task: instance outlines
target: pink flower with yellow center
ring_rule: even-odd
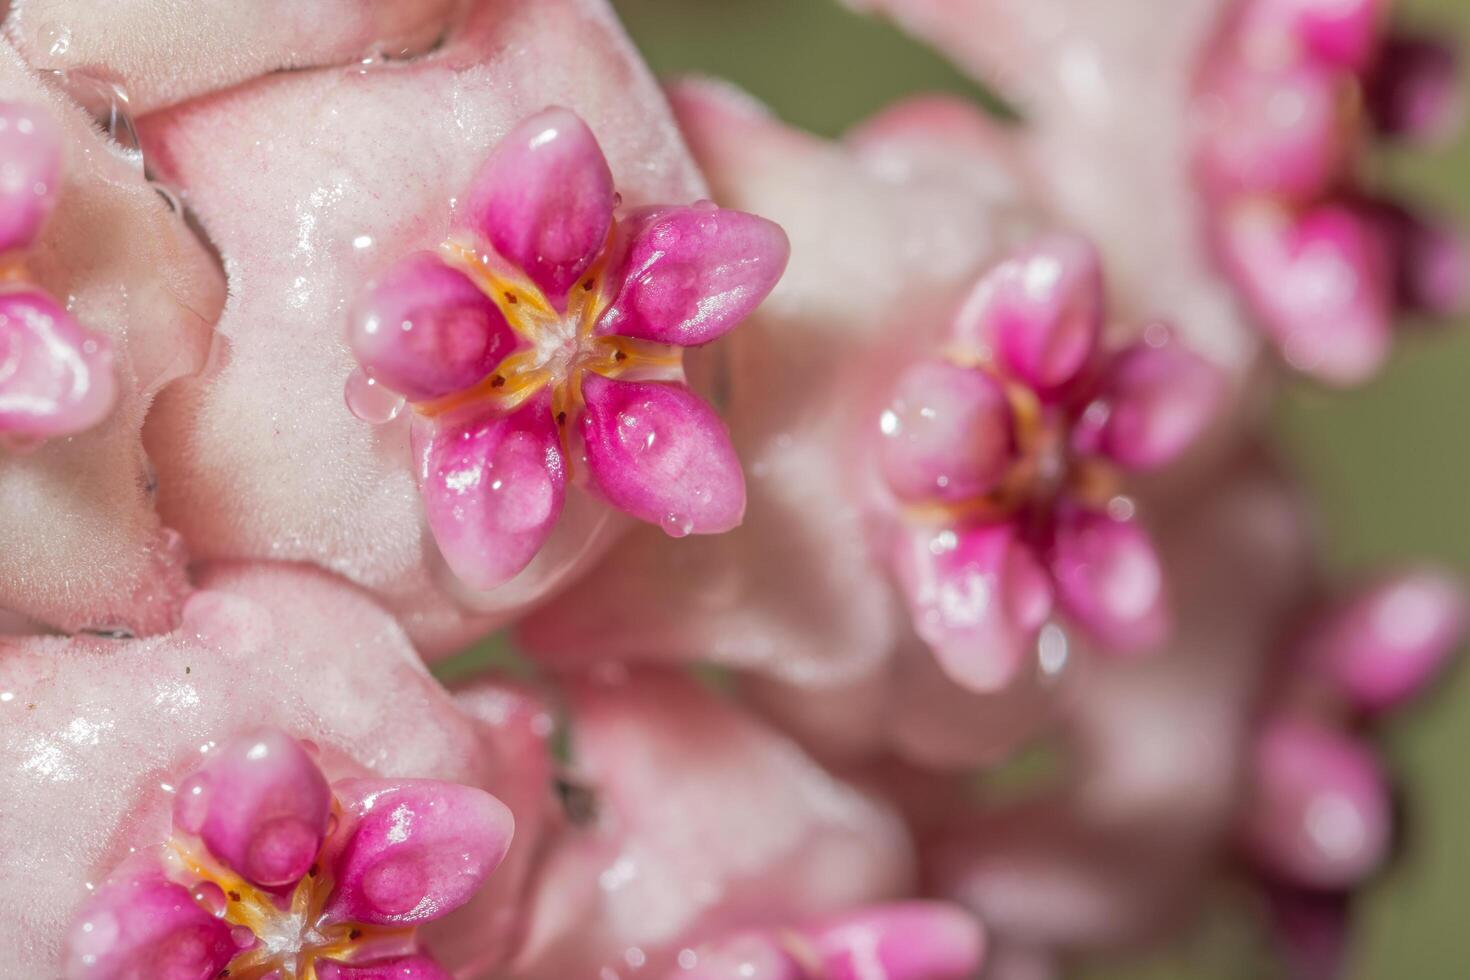
[[[471,587],[488,589],[517,575],[539,551],[563,510],[568,483],[579,484],[606,503],[675,535],[722,532],[740,524],[745,500],[743,476],[722,421],[685,383],[681,348],[709,343],[738,324],[772,289],[784,269],[789,247],[781,228],[761,218],[704,204],[621,210],[610,171],[591,129],[567,109],[551,108],[525,120],[506,136],[473,183],[466,204],[467,229],[434,251],[407,256],[371,286],[352,320],[350,340],[366,375],[349,382],[349,397],[381,384],[412,406],[414,450],[429,526],[449,566]]]
[[[1105,355],[1098,349],[1106,307],[1098,255],[1084,239],[1053,235],[1014,255],[983,276],[954,322],[945,356],[918,362],[903,372],[881,420],[880,470],[902,520],[893,562],[918,631],[956,682],[983,691],[1009,683],[1056,605],[1103,648],[1118,652],[1146,651],[1165,641],[1168,623],[1164,573],[1149,535],[1134,519],[1134,504],[1120,493],[1119,473],[1155,470],[1180,456],[1213,420],[1225,386],[1215,367],[1178,344],[1164,325],[1150,325],[1137,343]]]
[[[172,837],[161,848],[132,855],[89,899],[69,932],[65,980],[130,980],[145,977],[185,980],[384,980],[388,977],[445,980],[451,975],[421,949],[415,928],[463,906],[504,856],[512,834],[512,814],[494,797],[480,789],[435,780],[356,778],[327,782],[310,747],[276,729],[266,729],[225,743],[176,789]]]

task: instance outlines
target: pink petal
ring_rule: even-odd
[[[1091,359],[1101,331],[1104,299],[1099,257],[1089,242],[1079,237],[1056,235],[1038,241],[991,270],[975,288],[955,323],[956,341],[977,351],[994,353],[1005,370],[1042,392],[1054,392],[1075,378]]]
[[[109,413],[117,396],[111,341],[85,330],[62,308],[42,292],[25,290],[0,294],[0,435],[40,438],[68,435],[93,427]]]
[[[61,136],[51,116],[38,106],[0,101],[0,252],[31,244],[54,205],[60,178]]]
[[[541,393],[508,415],[469,415],[443,420],[414,420],[414,441],[425,514],[441,553],[457,577],[474,589],[490,589],[511,579],[529,564],[547,540],[563,509],[566,476],[557,428],[550,414],[549,396]]]
[[[1101,397],[1107,413],[1099,434],[1099,450],[1129,469],[1146,470],[1165,466],[1187,451],[1218,417],[1227,393],[1224,375],[1216,366],[1187,349],[1165,333],[1155,336],[1150,332],[1148,338],[1122,351],[1110,364]]]
[[[615,204],[612,174],[595,136],[583,120],[567,108],[550,107],[519,122],[501,141],[474,179],[468,202],[468,219],[500,255],[521,268],[553,302],[561,302],[572,285],[587,271],[607,240]]]
[[[1376,125],[1389,135],[1418,141],[1439,142],[1451,138],[1463,122],[1465,105],[1458,49],[1451,43],[1429,36],[1392,36],[1387,42],[1368,85],[1366,97]]]
[[[724,424],[708,405],[682,385],[617,381],[589,372],[583,376],[582,386],[586,407],[579,421],[589,475],[594,487],[613,505],[642,520],[662,526],[669,535],[721,533],[739,525],[745,508],[745,480]]]
[[[790,249],[785,233],[774,222],[749,214],[698,204],[691,207],[647,209],[627,217],[618,230],[627,240],[611,274],[616,295],[596,326],[598,335],[618,335],[682,346],[702,345],[724,334],[755,310],[776,284],[786,267]]]
[[[1165,641],[1170,627],[1163,567],[1148,534],[1133,521],[1116,520],[1103,513],[1068,507],[1059,514],[1050,562],[1059,601],[1067,615],[1112,653],[1124,654],[1151,651]]]
[[[1329,613],[1307,636],[1299,652],[1304,664],[1335,687],[1348,701],[1363,710],[1379,712],[1398,707],[1422,693],[1443,671],[1464,642],[1470,610],[1463,585],[1451,575],[1429,570],[1401,574],[1363,590]]]
[[[804,927],[800,931],[813,944],[821,962],[823,980],[865,980],[875,976],[890,980],[970,980],[980,968],[985,941],[979,924],[972,914],[947,903],[911,901],[905,903],[872,907],[837,917],[822,924]]]
[[[228,924],[210,915],[191,895],[187,888],[164,879],[157,871],[130,869],[102,885],[89,899],[67,935],[64,980],[213,980],[238,951]]]
[[[347,964],[332,960],[319,960],[315,962],[317,980],[453,980],[453,976],[428,955],[416,955],[383,962],[359,964]]]
[[[1295,16],[1294,28],[1300,40],[1316,59],[1350,72],[1358,72],[1366,68],[1376,53],[1383,21],[1388,13],[1392,0],[1257,0],[1257,7],[1278,7]]]
[[[352,316],[349,337],[356,357],[370,376],[413,401],[430,400],[471,387],[486,377],[516,346],[518,341],[496,305],[473,283],[460,272],[445,265],[434,253],[419,251],[397,262],[371,285]]]
[[[913,365],[899,377],[893,397],[881,418],[880,464],[889,487],[899,499],[909,502],[932,500],[955,502],[972,499],[997,488],[1013,460],[1015,447],[1010,405],[1001,383],[987,371],[959,366],[947,361],[925,361]]]
[[[182,830],[200,836],[213,855],[248,880],[261,887],[275,888],[293,885],[310,869],[325,836],[332,803],[331,793],[318,766],[297,740],[277,729],[268,729],[233,739],[208,758],[204,766],[181,786],[174,807],[174,823]]]
[[[412,924],[440,918],[465,904],[507,853],[515,824],[509,810],[491,794],[473,787],[432,780],[353,779],[333,785],[343,809],[345,844],[331,865],[336,887],[324,913],[332,920],[378,924]]]
[[[1294,884],[1315,889],[1342,889],[1356,886],[1381,865],[1388,855],[1392,819],[1390,793],[1383,767],[1375,753],[1357,738],[1306,722],[1285,719],[1273,721],[1260,736],[1255,752],[1254,793],[1243,825],[1243,839],[1251,855],[1267,869]]]
[[[1343,122],[1341,79],[1332,70],[1309,64],[1270,71],[1231,60],[1217,67],[1208,77],[1200,104],[1206,122],[1199,143],[1198,168],[1206,189],[1213,193],[1271,193],[1302,197],[1324,193],[1347,171],[1357,148],[1353,133]]]
[[[896,572],[909,604],[915,631],[929,644],[942,667],[955,683],[979,692],[996,691],[1017,675],[1051,609],[1052,593],[1044,572],[1011,523],[940,528],[916,528],[903,538],[896,559]]]
[[[1296,217],[1270,209],[1246,205],[1223,214],[1222,243],[1225,258],[1266,332],[1273,338],[1289,365],[1335,385],[1359,382],[1378,369],[1386,358],[1391,338],[1393,291],[1388,243],[1374,220],[1352,208],[1330,204]]]

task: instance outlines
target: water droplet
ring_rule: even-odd
[[[692,206],[693,210],[704,211],[714,211],[718,209],[716,203],[708,199],[702,199],[695,202]]]
[[[231,937],[237,948],[242,950],[247,949],[255,944],[256,938],[254,934],[248,927],[242,926],[237,926],[231,929]]]
[[[693,521],[690,517],[670,512],[661,521],[661,525],[664,531],[671,537],[680,538],[684,537],[691,533],[693,528]]]
[[[399,415],[405,404],[405,398],[381,385],[361,369],[357,369],[349,377],[344,388],[344,398],[350,412],[359,419],[370,424],[379,425],[392,421]]]
[[[111,141],[124,157],[135,162],[141,167],[143,162],[141,144],[131,116],[129,97],[121,85],[94,72],[78,70],[54,70],[49,73],[56,79],[62,89],[90,115],[98,129]]]
[[[166,206],[176,215],[183,215],[183,207],[174,191],[166,185],[158,181],[149,181],[149,183],[163,200]]]
[[[228,900],[223,890],[217,883],[210,881],[203,881],[196,885],[192,892],[192,896],[196,902],[213,916],[220,917],[224,915],[228,906]]]
[[[717,219],[711,216],[699,219],[698,224],[699,231],[707,237],[715,235],[719,229],[719,224]]]
[[[613,208],[615,209],[621,206],[623,202],[623,198],[621,193],[615,192],[613,196]]]

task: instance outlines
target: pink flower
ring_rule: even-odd
[[[460,969],[468,952],[414,932],[424,923],[458,931],[473,912],[481,951],[505,957],[527,866],[544,822],[529,793],[545,794],[545,747],[461,711],[421,666],[393,618],[324,573],[285,566],[242,566],[203,573],[176,633],[144,640],[43,637],[0,641],[0,792],[27,805],[0,811],[0,904],[3,971],[19,976],[86,978],[178,977],[211,980],[230,963],[233,976],[260,977],[301,957],[349,958],[353,969],[433,948],[447,968]],[[506,864],[470,906],[444,919],[474,892],[510,846]],[[497,797],[516,804],[514,842],[510,813]],[[513,750],[517,765],[495,764]]]
[[[542,548],[563,510],[567,482],[575,475],[606,502],[675,536],[725,531],[739,524],[745,505],[745,482],[718,416],[684,386],[680,348],[708,343],[731,329],[763,300],[784,270],[788,248],[782,230],[766,220],[709,205],[641,208],[615,219],[618,202],[607,163],[587,125],[570,111],[552,108],[524,120],[503,139],[467,194],[468,233],[444,242],[437,255],[418,253],[393,266],[368,292],[352,322],[351,343],[370,380],[399,392],[413,404],[415,455],[430,528],[452,570],[474,589],[490,590],[518,574]]]
[[[1163,569],[1147,534],[1135,523],[1133,502],[1118,494],[1117,470],[1146,471],[1166,465],[1184,453],[1216,417],[1225,384],[1212,365],[1175,343],[1166,327],[1151,326],[1140,341],[1106,358],[1097,351],[1106,313],[1097,253],[1082,239],[1058,236],[1041,240],[996,266],[982,278],[954,322],[945,359],[920,361],[901,374],[881,419],[881,470],[899,511],[900,533],[893,560],[919,632],[958,684],[989,691],[1010,683],[1056,602],[1067,616],[1104,648],[1125,654],[1158,647],[1166,638],[1168,617]]]
[[[1206,120],[1195,149],[1195,162],[1221,256],[1263,325],[1292,365],[1336,384],[1362,380],[1385,360],[1395,314],[1402,309],[1449,315],[1469,304],[1470,246],[1453,233],[1396,205],[1367,200],[1359,189],[1361,146],[1372,127],[1393,138],[1419,139],[1443,134],[1459,120],[1455,55],[1436,40],[1387,34],[1385,0],[1362,0],[1326,7],[1290,0],[1245,0],[1223,26],[1200,82],[1199,100]]]
[[[359,368],[343,328],[355,301],[400,258],[438,248],[446,239],[476,227],[467,193],[490,152],[527,114],[552,104],[566,106],[593,130],[629,214],[646,204],[694,201],[707,195],[656,85],[603,0],[553,0],[518,6],[513,17],[501,3],[447,4],[434,0],[343,4],[340,21],[286,40],[272,34],[250,57],[312,66],[221,89],[219,59],[160,64],[138,51],[157,99],[184,90],[204,93],[143,117],[137,125],[150,166],[184,198],[225,262],[232,300],[218,319],[209,371],[172,386],[149,416],[150,455],[158,470],[158,513],[188,541],[196,560],[293,560],[332,570],[371,593],[402,622],[425,657],[456,651],[564,587],[588,568],[626,531],[628,522],[594,495],[570,492],[551,536],[522,575],[494,590],[473,589],[449,568],[428,527],[408,412],[389,425],[364,425],[343,402],[344,382]],[[351,36],[371,47],[373,27],[419,16],[443,42],[406,61],[341,53]],[[536,481],[516,483],[529,522],[539,525],[559,488],[543,466]],[[539,431],[534,427],[506,444],[495,441],[501,426],[479,431],[470,460],[491,441],[512,458]],[[279,15],[284,24],[314,14],[286,4]],[[565,473],[580,482],[591,474],[569,457]],[[449,451],[448,430],[430,444]],[[227,23],[228,7],[208,14]],[[480,529],[495,515],[480,510]]]
[[[483,790],[435,780],[350,778],[328,784],[310,748],[276,728],[240,735],[209,753],[203,765],[177,785],[171,838],[157,851],[133,855],[84,905],[69,934],[65,974],[68,980],[122,980],[145,972],[176,979],[300,974],[314,969],[321,977],[415,976],[427,980],[447,980],[451,975],[419,951],[415,926],[442,917],[464,904],[506,853],[514,823],[508,809]]]

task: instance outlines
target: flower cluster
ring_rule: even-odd
[[[1372,742],[1379,725],[1445,675],[1470,625],[1470,601],[1456,575],[1417,568],[1343,594],[1325,587],[1310,515],[1261,430],[1277,384],[1260,329],[1295,367],[1336,383],[1378,368],[1398,313],[1449,313],[1465,300],[1465,247],[1434,221],[1368,195],[1363,136],[1438,137],[1454,122],[1455,56],[1439,42],[1386,30],[1387,0],[858,0],[940,45],[1022,110],[1006,125],[958,99],[907,99],[832,142],[787,126],[734,88],[704,79],[657,85],[605,0],[383,0],[277,7],[27,1],[0,9],[0,605],[0,955],[0,977],[126,980],[1013,980],[1180,936],[1231,897],[1299,980],[1341,976],[1355,894],[1392,857],[1395,776]]]

